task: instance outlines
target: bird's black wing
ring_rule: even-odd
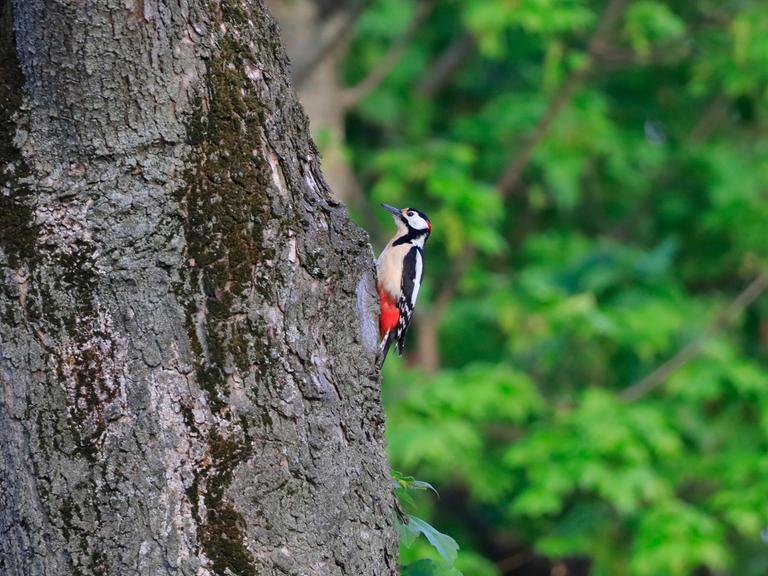
[[[395,336],[396,344],[398,355],[402,354],[406,332],[409,326],[412,316],[423,275],[423,252],[421,248],[414,246],[409,251],[404,259],[401,286],[401,296],[398,302],[398,306],[400,314]]]

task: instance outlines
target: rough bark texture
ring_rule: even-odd
[[[0,0],[0,467],[0,573],[5,576],[118,574],[395,575],[396,548],[377,374],[374,369],[376,310],[371,252],[365,233],[350,224],[344,208],[330,200],[304,115],[290,87],[277,29],[259,0],[147,0]]]

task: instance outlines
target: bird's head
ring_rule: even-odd
[[[431,233],[432,225],[428,217],[422,212],[413,208],[405,208],[399,209],[387,204],[380,205],[386,210],[391,213],[398,227],[398,232],[403,234],[420,235],[428,236]]]

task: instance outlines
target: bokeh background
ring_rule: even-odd
[[[612,575],[662,576],[713,575],[763,576],[768,574],[768,306],[765,271],[768,260],[768,5],[764,0],[347,0],[270,0],[292,60],[293,74],[334,191],[381,249],[394,228],[379,202],[420,208],[430,216],[435,229],[427,245],[425,282],[404,359],[389,358],[383,375],[389,450],[393,469],[435,485],[441,496],[416,497],[412,512],[455,538],[461,547],[457,562],[438,573],[472,576]],[[403,564],[438,556],[423,538],[402,550]]]

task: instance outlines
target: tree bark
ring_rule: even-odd
[[[259,0],[0,0],[0,471],[0,574],[7,575],[394,575],[397,570],[397,553],[375,357],[377,320],[372,255],[366,234],[349,222],[345,209],[330,199],[304,114],[291,89],[277,28]]]

